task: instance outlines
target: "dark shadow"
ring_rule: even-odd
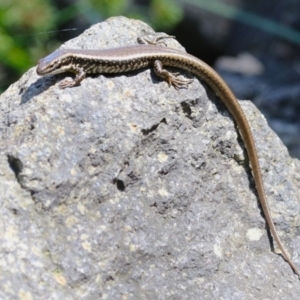
[[[42,77],[40,78],[35,82],[30,85],[22,95],[20,104],[22,105],[26,103],[32,99],[32,98],[41,94],[55,84],[63,79],[66,75],[65,74],[61,74],[59,75],[55,75]],[[22,89],[21,88],[20,93],[22,93]]]

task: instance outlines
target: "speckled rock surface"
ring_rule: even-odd
[[[147,69],[126,74],[89,76],[78,87],[60,90],[57,84],[68,74],[39,78],[33,68],[1,95],[0,186],[0,299],[297,299],[300,292],[300,282],[280,255],[274,254],[258,202],[244,146],[235,126],[225,107],[208,87],[195,79],[188,89],[177,91],[158,79],[152,70]],[[300,163],[290,157],[278,137],[269,129],[264,118],[249,101],[240,101],[252,127],[257,144],[266,190],[276,225],[283,242],[300,269]],[[97,24],[75,39],[66,43],[63,47],[94,49],[133,44],[138,36],[153,34],[153,29],[141,22],[120,17]],[[181,48],[176,41],[167,40],[168,46]]]

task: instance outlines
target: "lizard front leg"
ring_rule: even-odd
[[[70,71],[76,74],[74,79],[70,78],[67,78],[60,82],[59,85],[60,88],[63,89],[70,87],[73,87],[79,85],[82,80],[86,77],[86,73],[83,68],[73,67]]]

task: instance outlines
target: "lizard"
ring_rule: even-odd
[[[267,225],[280,250],[283,257],[288,263],[294,272],[300,277],[300,273],[296,266],[285,249],[278,234],[271,215],[271,211],[269,206],[264,187],[261,168],[259,162],[254,138],[249,123],[243,110],[230,88],[216,71],[203,61],[183,51],[161,46],[160,44],[166,44],[162,39],[169,38],[176,38],[173,36],[158,36],[152,41],[145,38],[138,38],[138,45],[96,50],[72,49],[59,49],[44,58],[39,60],[37,68],[37,74],[42,76],[70,72],[75,74],[75,79],[67,78],[58,84],[61,89],[77,86],[89,74],[112,73],[122,73],[129,72],[143,68],[152,67],[157,76],[161,78],[176,89],[186,88],[194,79],[182,78],[178,77],[179,73],[170,72],[163,67],[166,66],[182,69],[191,73],[207,83],[226,106],[236,123],[246,147],[252,170],[257,192]]]

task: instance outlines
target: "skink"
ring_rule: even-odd
[[[57,50],[48,56],[39,61],[37,69],[37,74],[42,75],[48,75],[69,72],[75,73],[75,79],[71,79],[67,78],[60,83],[60,88],[72,87],[80,84],[87,74],[106,73],[119,73],[128,72],[147,67],[153,67],[156,74],[167,82],[170,86],[174,86],[177,89],[186,87],[190,84],[192,80],[178,77],[179,73],[172,73],[164,69],[163,66],[170,66],[185,70],[190,72],[206,82],[222,100],[230,112],[238,127],[244,141],[252,168],[252,171],[263,212],[270,231],[278,246],[284,258],[289,264],[300,279],[300,273],[290,258],[279,237],[272,219],[270,210],[264,189],[263,181],[256,148],[253,136],[247,119],[239,103],[231,90],[221,77],[209,66],[198,58],[184,52],[158,45],[158,40],[162,39],[167,37],[158,37],[152,45],[148,44],[100,50],[81,50],[65,49]]]

